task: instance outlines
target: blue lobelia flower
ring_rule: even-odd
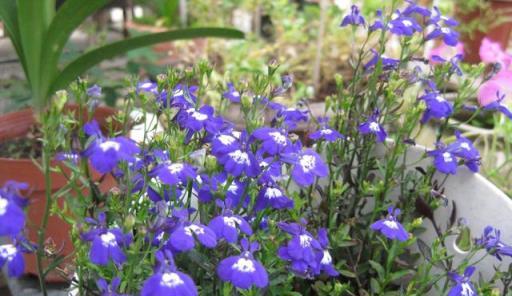
[[[186,221],[182,221],[179,226],[175,228],[172,232],[168,241],[166,245],[172,250],[180,252],[183,252],[191,250],[195,247],[195,239],[197,239],[201,244],[207,248],[214,248],[217,244],[217,238],[215,232],[207,226],[197,223],[193,223]]]
[[[320,271],[319,273],[323,271],[324,272],[328,275],[332,277],[335,277],[339,275],[338,271],[336,271],[335,266],[334,268],[332,257],[328,250],[329,246],[329,242],[327,230],[324,228],[320,228],[317,235],[318,237],[318,241],[323,249],[323,255],[321,259],[319,267],[320,267]]]
[[[287,135],[286,131],[280,130],[275,128],[264,127],[253,130],[252,137],[262,141],[261,148],[262,151],[267,153],[271,155],[275,155],[280,153],[284,151],[291,143]]]
[[[238,139],[235,134],[231,133],[221,133],[214,135],[211,141],[212,154],[219,156],[225,155],[227,153],[240,149],[241,146]]]
[[[431,57],[432,61],[439,63],[444,63],[449,62],[451,66],[450,68],[450,72],[453,73],[457,74],[458,76],[462,76],[463,74],[462,70],[460,67],[459,63],[463,60],[464,56],[463,54],[457,54],[451,58],[449,59],[451,60],[447,60],[442,57],[438,55],[432,55]]]
[[[463,276],[460,275],[454,272],[449,273],[450,278],[455,282],[455,286],[452,287],[448,293],[448,296],[476,296],[478,295],[477,291],[471,282],[470,279],[475,270],[475,266],[468,266],[465,270]]]
[[[139,153],[140,150],[136,143],[130,139],[121,136],[113,138],[104,138],[97,122],[94,120],[84,125],[84,129],[85,133],[94,139],[83,152],[82,155],[88,158],[95,169],[101,173],[106,173],[111,172],[121,161],[131,162],[135,161],[135,155]]]
[[[271,208],[280,210],[283,209],[289,209],[293,208],[294,204],[292,200],[286,196],[282,189],[276,184],[272,182],[263,185],[260,190],[258,194],[256,203],[254,208],[256,211],[260,211],[270,206]]]
[[[87,89],[87,95],[90,97],[96,97],[96,98],[101,96],[102,92],[102,91],[101,87],[96,84]]]
[[[299,151],[287,153],[282,155],[282,160],[289,163],[293,165],[291,176],[298,185],[303,187],[312,185],[315,181],[317,177],[322,178],[328,176],[328,167],[317,153],[311,149],[302,150],[299,142],[295,148]]]
[[[426,109],[421,120],[421,123],[426,123],[432,118],[440,119],[449,117],[453,112],[453,104],[445,99],[437,92],[428,92],[419,98],[419,100],[424,102],[426,106]]]
[[[438,38],[443,38],[444,43],[449,46],[455,46],[458,44],[459,40],[459,33],[453,29],[447,26],[443,26],[437,25],[436,26],[433,31],[428,34],[425,38],[426,41]]]
[[[502,103],[506,96],[504,93],[502,96],[498,90],[496,94],[497,100],[494,101],[488,104],[483,107],[483,110],[496,110],[502,113],[510,119],[512,119],[512,113],[505,104]]]
[[[242,148],[229,152],[222,156],[218,157],[218,161],[223,165],[226,172],[236,177],[240,177],[244,172],[246,176],[252,177],[256,177],[259,173],[259,168],[258,164],[254,155],[251,151]]]
[[[273,102],[269,104],[270,108],[277,112],[275,120],[282,120],[285,125],[289,127],[293,127],[301,121],[307,122],[308,118],[308,110],[302,110],[292,107],[286,107],[281,104]]]
[[[253,233],[250,225],[243,217],[234,214],[232,210],[230,209],[231,203],[230,199],[227,199],[225,204],[219,200],[216,201],[217,205],[223,209],[222,214],[212,219],[209,224],[208,227],[213,230],[219,239],[224,238],[227,242],[232,243],[237,243],[239,233],[242,232],[249,236]]]
[[[344,139],[345,137],[337,131],[328,126],[328,117],[324,117],[326,118],[319,118],[318,120],[320,124],[320,128],[316,131],[310,134],[309,138],[316,141],[323,140],[330,142],[334,142],[338,140],[339,139]]]
[[[160,104],[161,106],[166,107],[177,107],[181,109],[186,109],[194,107],[196,104],[197,98],[195,94],[198,88],[197,86],[189,86],[181,84],[177,84],[168,94],[166,90],[164,90],[160,93],[156,99]]]
[[[365,25],[365,21],[364,17],[360,14],[360,10],[359,9],[356,5],[352,5],[351,8],[351,12],[350,14],[345,16],[340,25],[342,27],[344,27],[350,25],[356,26]]]
[[[108,265],[111,261],[118,265],[120,265],[126,261],[126,257],[123,251],[123,248],[128,246],[132,240],[131,235],[122,234],[122,230],[116,227],[108,229],[106,225],[106,217],[104,213],[100,213],[97,220],[86,218],[86,223],[93,225],[93,229],[90,230],[81,234],[81,239],[85,241],[90,241],[92,243],[89,255],[91,262],[97,265]]]
[[[21,207],[17,204],[15,199],[11,198],[6,194],[0,190],[0,236],[15,236],[20,233],[23,229],[25,225],[25,215]]]
[[[6,244],[4,245],[0,245],[0,269],[7,263],[7,269],[9,277],[18,277],[23,275],[25,268],[25,262],[23,257],[22,250],[17,247],[16,245],[12,244]]]
[[[283,163],[279,160],[277,160],[272,157],[263,158],[259,155],[256,155],[257,159],[258,159],[261,172],[258,181],[259,184],[264,184],[270,182],[275,182],[281,178],[282,174],[282,167]]]
[[[386,71],[387,70],[389,70],[396,69],[400,63],[400,60],[386,57],[385,55],[379,55],[379,54],[376,50],[372,49],[371,50],[373,56],[372,57],[364,66],[365,71],[368,71],[374,68],[380,60],[382,63],[382,69]]]
[[[487,250],[489,254],[494,255],[497,259],[501,261],[503,256],[512,257],[512,246],[508,245],[501,241],[501,234],[500,230],[496,229],[491,226],[487,226],[484,230],[484,232],[481,238],[476,240],[476,244],[477,244],[483,247]]]
[[[295,223],[289,223],[279,222],[278,227],[282,230],[292,235],[292,237],[285,246],[280,246],[278,250],[278,256],[282,259],[291,263],[291,270],[298,275],[309,278],[318,273],[324,253],[321,244],[307,231],[303,225]]]
[[[386,218],[379,220],[371,225],[371,229],[380,232],[385,236],[390,239],[395,240],[404,241],[408,240],[409,236],[408,232],[405,229],[396,218],[400,213],[399,208],[395,209],[392,207],[388,207],[388,214]]]
[[[138,82],[136,88],[136,93],[139,94],[143,92],[148,93],[155,94],[153,95],[158,95],[158,87],[157,83],[147,80],[146,81]]]
[[[395,18],[388,23],[388,29],[394,34],[400,36],[412,36],[414,33],[422,31],[422,28],[416,20],[415,18],[410,17],[403,15],[398,12],[398,17]]]
[[[194,296],[198,295],[197,288],[192,279],[187,275],[177,270],[172,257],[172,253],[168,251],[163,252],[159,251],[155,254],[157,265],[154,274],[147,279],[142,287],[141,296],[158,296],[165,295]]]
[[[9,200],[17,205],[21,208],[25,208],[29,203],[29,199],[24,196],[21,191],[29,190],[29,186],[27,183],[10,180],[4,183],[3,187],[0,187],[0,198],[4,198]]]
[[[379,111],[377,110],[369,117],[367,121],[361,124],[360,124],[358,129],[360,133],[364,135],[371,134],[375,135],[376,137],[377,142],[383,142],[386,140],[387,134],[383,127],[378,122]]]
[[[214,116],[214,108],[208,105],[205,105],[198,109],[191,107],[186,109],[182,109],[177,116],[177,120],[180,126],[181,127],[189,130],[189,134],[186,136],[189,140],[193,133],[198,132],[204,129],[206,131],[211,134],[217,133],[223,124],[223,120],[219,117]]]
[[[223,97],[231,101],[231,102],[238,103],[240,102],[241,96],[240,92],[236,90],[233,84],[234,83],[227,83],[227,87],[228,87],[227,91],[223,93]]]
[[[383,17],[381,8],[376,11],[376,15],[374,23],[371,25],[370,25],[369,29],[370,31],[383,30],[385,29]]]
[[[437,144],[438,148],[436,150],[428,151],[427,154],[434,158],[433,163],[435,168],[440,172],[446,174],[456,174],[458,164],[458,160],[454,154],[441,144]]]
[[[109,286],[108,282],[105,279],[101,278],[96,281],[99,291],[100,289],[101,296],[128,296],[125,294],[121,294],[117,292],[121,283],[121,281],[119,277],[114,277],[116,278],[113,278]]]
[[[196,178],[196,174],[195,170],[191,165],[184,163],[172,163],[168,160],[165,160],[150,171],[149,176],[154,177],[158,177],[159,181],[165,184],[173,186],[174,185],[181,185],[186,184],[188,180]]]
[[[448,144],[447,151],[464,160],[464,164],[473,172],[478,172],[479,170],[480,161],[481,157],[479,152],[474,146],[472,142],[468,139],[462,136],[459,131],[455,132],[457,140],[449,145]]]
[[[406,7],[402,13],[403,15],[410,16],[414,14],[415,14],[420,17],[427,17],[431,15],[431,11],[427,8],[416,4],[414,1],[410,0],[406,0],[406,1],[409,5]]]
[[[281,78],[281,86],[278,87],[272,91],[273,96],[279,96],[283,94],[289,89],[292,87],[293,83],[293,75],[283,75]]]
[[[229,282],[235,287],[243,289],[249,289],[253,286],[260,288],[265,288],[268,284],[268,276],[267,272],[261,263],[253,258],[253,253],[259,249],[259,245],[256,241],[251,243],[245,238],[241,240],[242,252],[239,256],[232,256],[222,260],[217,267],[217,273],[222,281]]]

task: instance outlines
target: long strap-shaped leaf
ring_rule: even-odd
[[[58,70],[57,66],[63,49],[66,43],[75,29],[89,16],[96,11],[110,2],[109,0],[66,0],[59,9],[50,24],[46,38],[42,54],[42,60],[41,75],[44,75],[46,78],[41,87],[46,91],[53,79],[56,75]]]
[[[25,73],[27,73],[26,62],[23,56],[23,51],[19,29],[17,16],[18,14],[17,9],[16,2],[12,0],[0,0],[0,17],[3,21],[4,27],[8,34],[19,58]]]
[[[222,28],[192,28],[188,29],[176,30],[140,36],[112,43],[90,51],[68,64],[56,78],[50,89],[49,95],[56,91],[64,88],[77,77],[93,66],[106,59],[114,57],[134,49],[159,43],[167,41],[198,38],[199,37],[209,37],[230,38],[239,39],[244,38],[244,34],[240,31],[234,29]]]

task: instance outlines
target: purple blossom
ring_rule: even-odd
[[[385,236],[390,239],[395,240],[404,241],[408,240],[409,236],[408,232],[405,229],[396,218],[400,213],[400,209],[391,207],[388,207],[388,214],[386,218],[379,220],[371,225],[372,230],[381,232]]]
[[[370,31],[375,31],[381,29],[385,29],[383,17],[381,8],[376,11],[376,17],[375,21],[369,28]]]
[[[321,227],[318,231],[318,240],[320,244],[323,249],[323,255],[320,262],[320,270],[324,272],[328,275],[332,277],[335,277],[339,275],[338,270],[337,272],[333,264],[332,257],[328,249],[329,247],[329,242],[328,233],[326,229]]]
[[[309,137],[311,139],[317,141],[321,139],[330,142],[334,142],[338,140],[339,139],[343,139],[345,138],[342,134],[328,126],[328,119],[327,117],[325,118],[319,118],[320,128],[316,131],[310,134]]]
[[[222,133],[214,136],[211,142],[212,150],[212,154],[219,156],[240,149],[240,144],[238,138],[232,133]]]
[[[27,206],[29,202],[29,199],[25,197],[21,192],[29,189],[29,185],[27,183],[10,180],[4,183],[3,187],[0,187],[0,198],[4,198],[9,200],[14,203],[21,208],[23,208]]]
[[[91,87],[87,89],[87,95],[90,97],[100,97],[102,93],[102,91],[101,87],[96,84]]]
[[[444,43],[449,46],[456,46],[459,41],[459,33],[451,28],[446,26],[436,26],[434,30],[428,34],[425,38],[426,41],[438,38],[443,38]]]
[[[174,261],[170,252],[166,251],[165,255],[160,250],[156,254],[157,264],[154,274],[146,280],[142,288],[141,296],[158,296],[165,295],[194,296],[198,295],[197,288],[190,276],[176,270],[176,266],[174,265]]]
[[[188,222],[184,222],[176,228],[171,234],[167,244],[173,250],[181,252],[189,251],[195,247],[195,239],[197,239],[201,244],[207,248],[214,248],[217,244],[217,238],[215,232],[208,227],[199,223],[195,224]]]
[[[196,178],[196,174],[195,170],[191,165],[184,163],[173,163],[167,160],[157,165],[148,175],[152,177],[157,177],[162,183],[173,186],[174,185],[186,184],[188,180]]]
[[[505,244],[501,239],[501,234],[500,230],[496,229],[491,226],[487,226],[484,230],[483,236],[479,239],[475,243],[483,247],[487,250],[489,254],[494,255],[497,259],[501,261],[503,256],[512,257],[512,246]]]
[[[308,119],[308,111],[304,110],[300,110],[296,108],[290,107],[285,107],[285,106],[278,103],[274,103],[270,104],[270,106],[273,110],[277,111],[276,118],[277,119],[282,119],[286,125],[292,127],[294,126],[301,121],[307,121]]]
[[[229,209],[230,203],[229,201],[225,207],[221,201],[217,200],[217,204],[223,208],[223,213],[220,215],[212,219],[209,224],[209,228],[213,230],[219,239],[224,238],[227,242],[232,243],[237,243],[239,233],[242,232],[249,236],[252,235],[252,229],[249,223],[242,217],[238,215],[233,214],[233,210]]]
[[[55,160],[60,161],[68,161],[73,164],[76,165],[79,163],[80,159],[80,155],[79,153],[69,152],[60,152],[56,154],[55,159]]]
[[[452,287],[448,293],[448,296],[476,296],[478,295],[477,291],[471,282],[470,279],[475,270],[475,266],[468,266],[465,270],[463,276],[460,275],[454,272],[449,273],[450,278],[455,282],[455,286]]]
[[[364,135],[371,134],[375,135],[376,137],[377,142],[383,142],[387,139],[387,134],[383,127],[378,123],[378,118],[379,112],[375,111],[369,119],[365,122],[359,125],[359,132]]]
[[[253,253],[259,249],[259,244],[256,242],[249,243],[248,239],[241,239],[242,253],[238,256],[232,256],[225,259],[220,262],[217,268],[217,273],[222,281],[229,282],[234,286],[241,289],[249,289],[253,286],[260,288],[265,288],[268,284],[268,275],[262,264],[253,258]]]
[[[291,199],[287,197],[281,188],[277,184],[269,183],[262,186],[258,194],[256,203],[255,208],[256,211],[260,211],[270,206],[271,208],[280,210],[283,209],[289,209],[293,208],[294,203]]]
[[[426,123],[432,118],[440,119],[449,117],[453,112],[453,104],[445,99],[437,92],[428,92],[418,99],[426,103],[426,109],[421,120],[422,123]]]
[[[212,106],[205,105],[198,109],[192,107],[185,109],[181,110],[178,116],[177,120],[181,127],[187,129],[191,132],[198,132],[204,129],[209,133],[213,134],[217,133],[219,129],[222,124],[222,119],[214,116],[214,110]]]
[[[224,167],[225,171],[236,177],[240,176],[244,173],[250,177],[256,177],[259,172],[259,168],[258,164],[254,155],[251,151],[247,150],[237,149],[219,157],[218,161],[225,166]]]
[[[510,119],[512,119],[512,113],[504,103],[503,105],[503,101],[507,95],[503,94],[502,96],[498,90],[496,93],[497,100],[495,100],[488,104],[483,107],[483,110],[496,110],[502,113]]]
[[[155,83],[148,80],[140,82],[138,82],[136,88],[137,95],[143,92],[150,93],[155,94],[153,95],[158,95],[158,85]]]
[[[231,102],[238,103],[240,102],[241,96],[240,92],[236,90],[233,84],[234,83],[227,83],[227,87],[228,87],[227,91],[223,93],[223,97],[231,101]]]
[[[100,291],[101,295],[102,296],[124,296],[127,294],[121,294],[117,292],[121,283],[121,281],[119,277],[114,277],[116,278],[113,278],[109,286],[108,282],[105,279],[101,278],[96,281],[96,283]]]
[[[304,187],[312,185],[315,181],[317,177],[322,178],[328,176],[328,167],[317,153],[311,149],[304,150],[299,150],[299,152],[295,152],[283,154],[282,159],[286,162],[293,164],[293,168],[291,172],[291,176],[296,183],[300,186]]]
[[[377,65],[379,61],[381,61],[383,70],[389,70],[396,69],[400,63],[400,60],[391,58],[387,58],[387,57],[383,55],[379,55],[379,54],[376,50],[372,49],[371,50],[373,57],[364,65],[364,69],[367,71],[373,68]]]
[[[291,143],[288,137],[286,132],[275,128],[262,127],[257,129],[253,131],[252,136],[258,140],[262,141],[261,148],[262,151],[267,153],[271,155],[275,155],[280,153],[284,151]]]
[[[4,245],[0,245],[0,268],[7,264],[8,277],[19,277],[23,275],[25,268],[25,262],[23,257],[22,250],[17,247],[16,245],[12,244],[6,244]],[[2,224],[3,224],[3,222],[0,222]]]
[[[446,174],[456,174],[458,162],[456,156],[445,147],[441,144],[437,144],[438,148],[435,150],[427,152],[428,155],[434,158],[433,163],[435,168],[440,172]]]
[[[410,16],[413,14],[417,14],[418,16],[427,17],[431,15],[431,11],[427,8],[422,6],[417,5],[414,1],[410,0],[406,0],[406,1],[409,5],[406,7],[402,13],[402,14],[406,16]]]
[[[281,78],[281,82],[282,82],[281,86],[278,87],[272,91],[272,94],[275,96],[279,96],[285,93],[286,91],[292,87],[293,83],[293,75],[283,75]]]
[[[414,33],[423,31],[422,30],[422,28],[414,18],[409,17],[401,15],[398,16],[398,17],[390,21],[389,25],[388,23],[388,28],[393,34],[401,36],[412,36]]]
[[[463,159],[465,164],[470,170],[474,172],[478,172],[479,168],[480,160],[480,152],[476,149],[471,141],[460,134],[460,132],[456,131],[456,135],[457,139],[454,143],[450,144],[447,148],[447,152],[448,151],[458,157]]]
[[[282,161],[276,160],[272,157],[263,158],[258,158],[261,171],[258,181],[259,184],[263,184],[276,181],[280,179],[282,172]]]
[[[194,94],[198,88],[197,86],[189,86],[181,84],[177,84],[169,94],[166,90],[162,91],[157,98],[157,101],[164,107],[177,107],[183,110],[184,109],[193,108],[196,104],[197,98]]]
[[[25,225],[25,215],[21,207],[17,204],[15,200],[11,198],[2,191],[0,191],[0,236],[15,236],[22,231]]]
[[[340,26],[343,27],[350,25],[356,26],[365,25],[365,20],[361,14],[359,9],[356,5],[352,5],[350,14],[344,17]]]

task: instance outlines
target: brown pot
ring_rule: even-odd
[[[471,37],[470,34],[462,34],[461,39],[464,44],[464,48],[465,54],[464,61],[470,63],[479,63],[480,61],[479,51],[482,40],[486,37],[500,44],[504,50],[508,47],[509,38],[512,31],[512,19],[511,19],[489,27],[485,32],[478,30],[473,32]],[[490,0],[489,2],[491,11],[495,12],[496,20],[500,17],[507,18],[512,18],[512,1],[508,0]],[[460,22],[466,23],[483,16],[484,12],[479,10],[464,14],[460,12],[456,12],[457,17]]]
[[[43,217],[45,204],[45,190],[44,175],[31,159],[13,159],[0,157],[0,186],[9,180],[14,180],[20,182],[26,182],[31,187],[26,196],[30,199],[27,215],[27,236],[32,241],[37,241],[37,230]],[[10,113],[0,116],[0,141],[22,137],[26,135],[36,121],[32,109],[25,109],[20,111]],[[46,232],[46,239],[52,239],[58,249],[62,248],[60,255],[66,256],[72,253],[73,249],[72,242],[70,236],[71,227],[59,218],[55,216],[51,216],[48,222],[48,226]],[[115,114],[115,110],[107,107],[98,107],[93,116],[101,126],[106,127],[106,119],[110,116]],[[55,192],[64,186],[67,182],[64,176],[54,171],[51,175],[52,179],[52,191]],[[37,275],[36,257],[32,254],[25,255],[26,273]],[[100,186],[101,190],[106,190],[115,184],[115,180],[108,175],[102,182]],[[59,282],[65,280],[56,272],[52,272],[47,277],[47,282]],[[70,105],[65,108],[77,112],[78,105]],[[93,177],[98,181],[100,177],[99,173],[93,171]],[[69,169],[63,168],[67,173],[69,175]],[[59,165],[55,161],[52,166]],[[69,264],[69,261],[63,264]],[[62,207],[62,203],[58,204]]]

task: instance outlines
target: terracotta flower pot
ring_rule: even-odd
[[[463,61],[470,63],[479,63],[480,61],[479,51],[482,40],[486,37],[495,42],[498,42],[505,50],[508,46],[509,38],[512,31],[512,1],[508,0],[490,0],[489,2],[491,11],[495,13],[496,19],[500,18],[511,18],[499,23],[495,25],[492,25],[484,32],[477,30],[473,32],[471,37],[470,34],[464,34],[461,36],[461,40],[464,44],[465,57]],[[460,11],[456,11],[457,19],[462,23],[468,23],[475,19],[482,18],[484,13],[483,11],[478,10],[463,14]]]
[[[44,176],[40,169],[35,165],[31,159],[22,159],[0,158],[0,186],[9,180],[13,180],[29,184],[30,188],[26,194],[30,201],[27,214],[27,232],[28,238],[32,241],[37,241],[37,230],[43,217],[45,204],[45,193]],[[36,121],[32,109],[26,109],[16,112],[10,113],[0,116],[0,142],[25,136]],[[48,222],[48,226],[46,232],[46,239],[50,239],[54,242],[57,249],[63,248],[59,255],[68,255],[72,253],[73,249],[72,242],[70,236],[71,227],[59,218],[55,216],[51,216]],[[101,126],[106,126],[106,119],[115,113],[114,109],[106,107],[98,107],[95,113],[94,117]],[[30,274],[37,274],[36,256],[32,254],[25,254],[26,272]],[[64,176],[58,173],[52,173],[52,191],[55,192],[64,186],[67,182]],[[116,183],[112,177],[108,176],[102,180],[100,188],[106,190]],[[54,272],[48,275],[47,281],[52,282],[64,281],[58,273]],[[70,105],[65,108],[74,111],[78,111],[78,105]],[[100,179],[99,173],[93,172],[93,178]],[[63,168],[68,174],[70,169]],[[52,166],[59,165],[55,161]],[[58,205],[62,207],[62,202]],[[71,191],[70,195],[74,195]]]

